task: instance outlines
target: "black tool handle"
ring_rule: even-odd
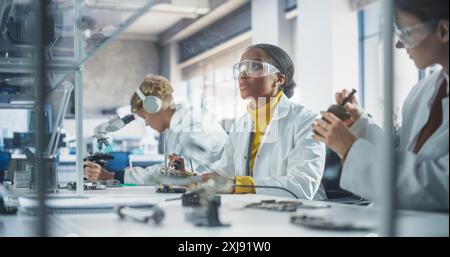
[[[342,101],[341,105],[343,106],[352,99],[352,98],[357,92],[356,88],[355,90],[354,88],[351,93],[343,100],[345,101]]]

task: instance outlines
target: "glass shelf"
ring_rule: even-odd
[[[130,1],[108,0],[49,0],[47,6],[49,26],[45,29],[49,36],[45,43],[45,55],[49,71],[71,72],[84,62],[110,40],[114,38],[127,28],[130,24],[142,15],[152,6],[161,1],[151,0],[134,0]],[[35,0],[1,0],[0,5],[0,71],[19,68],[25,72],[36,68],[36,48],[35,35],[37,20],[35,9],[37,8]]]

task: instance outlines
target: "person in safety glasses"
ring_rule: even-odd
[[[396,183],[397,205],[402,209],[408,209],[430,211],[443,211],[448,212],[449,208],[449,75],[449,0],[394,0],[396,8],[396,14],[394,27],[398,40],[395,46],[400,49],[405,49],[418,68],[423,69],[438,63],[442,68],[421,81],[411,90],[403,106],[401,128],[396,134]],[[323,113],[326,120],[318,120],[312,128],[322,136],[315,135],[315,139],[325,143],[343,158],[343,167],[340,184],[342,188],[352,192],[377,203],[377,197],[381,188],[375,185],[381,170],[378,162],[383,132],[359,106],[357,99],[354,97],[346,106],[352,117],[349,122],[343,123],[330,113]],[[340,102],[348,95],[349,91],[345,90],[336,94],[336,101]]]
[[[239,84],[240,94],[243,99],[249,99],[246,114],[235,121],[233,125],[220,160],[209,167],[213,171],[206,176],[229,186],[222,192],[235,193],[252,193],[309,199],[325,199],[326,195],[321,184],[325,160],[325,145],[312,139],[312,133],[309,129],[317,115],[301,105],[293,103],[288,99],[293,96],[295,85],[294,78],[294,65],[288,54],[277,46],[266,44],[257,44],[249,47],[243,54],[240,62],[234,65],[234,77]]]

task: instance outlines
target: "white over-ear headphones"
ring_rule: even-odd
[[[139,87],[136,89],[136,93],[143,103],[143,110],[149,113],[158,113],[162,108],[162,100],[159,98],[155,96],[145,96],[143,92],[141,91]]]

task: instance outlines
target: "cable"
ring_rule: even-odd
[[[296,194],[289,190],[285,188],[276,186],[256,186],[240,185],[235,185],[237,184],[233,185],[236,187],[249,188],[260,188],[273,189],[277,189],[282,190],[289,193],[295,197],[296,199],[300,199]]]
[[[170,198],[163,200],[167,202],[169,201],[173,201],[182,200],[182,198],[180,197],[176,197],[178,198]]]
[[[244,185],[238,185],[234,184],[232,185],[236,187],[247,188],[259,188],[272,189],[276,189],[284,191],[290,194],[296,198],[297,199],[301,199],[296,194],[289,190],[285,188],[277,186],[260,186],[256,185],[252,186]],[[169,179],[171,180],[170,182],[166,181],[168,185],[169,184],[174,182],[173,178]]]
[[[189,159],[192,173],[195,173],[193,165],[192,159]]]
[[[291,191],[287,189],[282,187],[272,186],[254,186],[238,185],[234,185],[235,187],[250,188],[260,188],[273,189],[277,189],[285,191],[289,193],[295,197],[296,199],[300,199],[296,194]],[[167,201],[174,201],[183,199],[179,197],[178,197],[176,198],[171,198],[164,200]]]

